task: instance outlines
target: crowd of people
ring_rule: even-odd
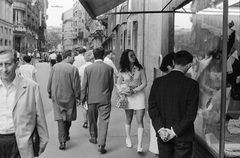
[[[168,158],[172,157],[183,158],[191,157],[193,148],[194,134],[194,122],[197,114],[211,123],[220,121],[220,104],[216,99],[221,100],[219,96],[221,89],[221,82],[222,76],[221,71],[222,63],[221,50],[210,51],[206,59],[199,60],[187,51],[184,50],[167,54],[163,59],[160,68],[162,72],[162,76],[155,79],[151,87],[150,94],[148,100],[148,107],[146,104],[146,95],[144,90],[147,86],[147,79],[144,67],[139,62],[134,51],[129,49],[123,51],[120,58],[119,72],[113,62],[114,54],[111,50],[105,50],[101,46],[92,50],[87,50],[83,47],[79,47],[74,50],[67,50],[57,54],[53,52],[49,57],[51,65],[51,70],[48,82],[47,89],[48,93],[53,105],[54,119],[58,125],[58,131],[59,149],[63,150],[67,148],[67,143],[70,139],[70,130],[72,123],[77,117],[77,106],[82,106],[83,122],[83,128],[89,129],[89,142],[93,144],[98,144],[98,151],[103,154],[107,152],[106,147],[108,128],[112,107],[111,102],[112,92],[115,86],[118,94],[127,98],[127,107],[124,108],[125,116],[126,147],[132,148],[131,135],[131,124],[135,113],[138,126],[137,133],[137,153],[141,155],[143,151],[142,145],[144,132],[144,126],[143,119],[147,110],[150,117],[150,131],[151,135],[149,150],[162,158]],[[45,150],[49,137],[41,96],[35,75],[37,71],[35,67],[31,63],[32,58],[27,55],[23,57],[24,64],[18,67],[18,56],[16,52],[7,49],[0,52],[0,97],[6,99],[1,99],[0,104],[0,157],[22,157],[31,158],[40,154]],[[235,110],[238,106],[240,102],[239,91],[240,80],[239,61],[240,53],[236,51],[228,57],[228,83],[232,87],[229,108]],[[32,137],[32,133],[37,129],[40,142],[37,149],[32,147],[34,143]]]

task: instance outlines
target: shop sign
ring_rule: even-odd
[[[14,30],[13,31],[15,32],[26,33],[26,28],[23,26],[14,26]]]

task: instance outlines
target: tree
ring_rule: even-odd
[[[47,44],[46,45],[48,50],[51,50],[54,46],[56,49],[58,45],[61,44],[61,30],[56,29],[58,30],[48,30],[47,32],[47,36],[46,40]]]

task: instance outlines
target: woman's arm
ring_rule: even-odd
[[[140,76],[141,84],[135,88],[133,90],[134,93],[136,93],[143,90],[147,85],[147,81],[146,74],[143,68],[141,71],[140,69]]]

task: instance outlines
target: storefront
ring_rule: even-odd
[[[199,111],[195,123],[196,141],[194,147],[194,158],[240,157],[240,122],[239,118],[240,114],[240,102],[233,101],[230,95],[231,87],[227,86],[227,77],[230,72],[227,68],[227,61],[233,52],[240,52],[240,0],[177,0],[151,1],[139,1],[129,0],[126,6],[127,10],[108,13],[108,15],[127,15],[127,21],[116,23],[117,27],[114,26],[112,30],[115,35],[116,43],[111,46],[107,46],[112,42],[104,43],[109,49],[115,46],[117,51],[127,48],[135,50],[138,54],[138,58],[145,68],[147,73],[149,85],[152,83],[152,78],[155,69],[159,67],[157,55],[161,54],[163,56],[172,51],[183,49],[187,50],[196,56],[199,60],[203,58],[210,52],[217,49],[220,54],[222,61],[220,67],[220,71],[211,73],[216,80],[211,80],[212,84],[215,84],[214,91],[211,92],[211,97],[202,95],[199,99],[203,102],[199,106]],[[174,19],[179,21],[177,14],[188,14],[191,25],[189,29],[174,29]],[[96,5],[85,5],[87,0],[79,0],[91,16],[96,18],[99,14],[95,12]],[[108,40],[113,42],[111,35]],[[185,5],[189,5],[189,9],[187,10]],[[105,12],[111,10],[106,7]],[[161,5],[160,9],[155,7]],[[119,32],[114,31],[117,29]]]

